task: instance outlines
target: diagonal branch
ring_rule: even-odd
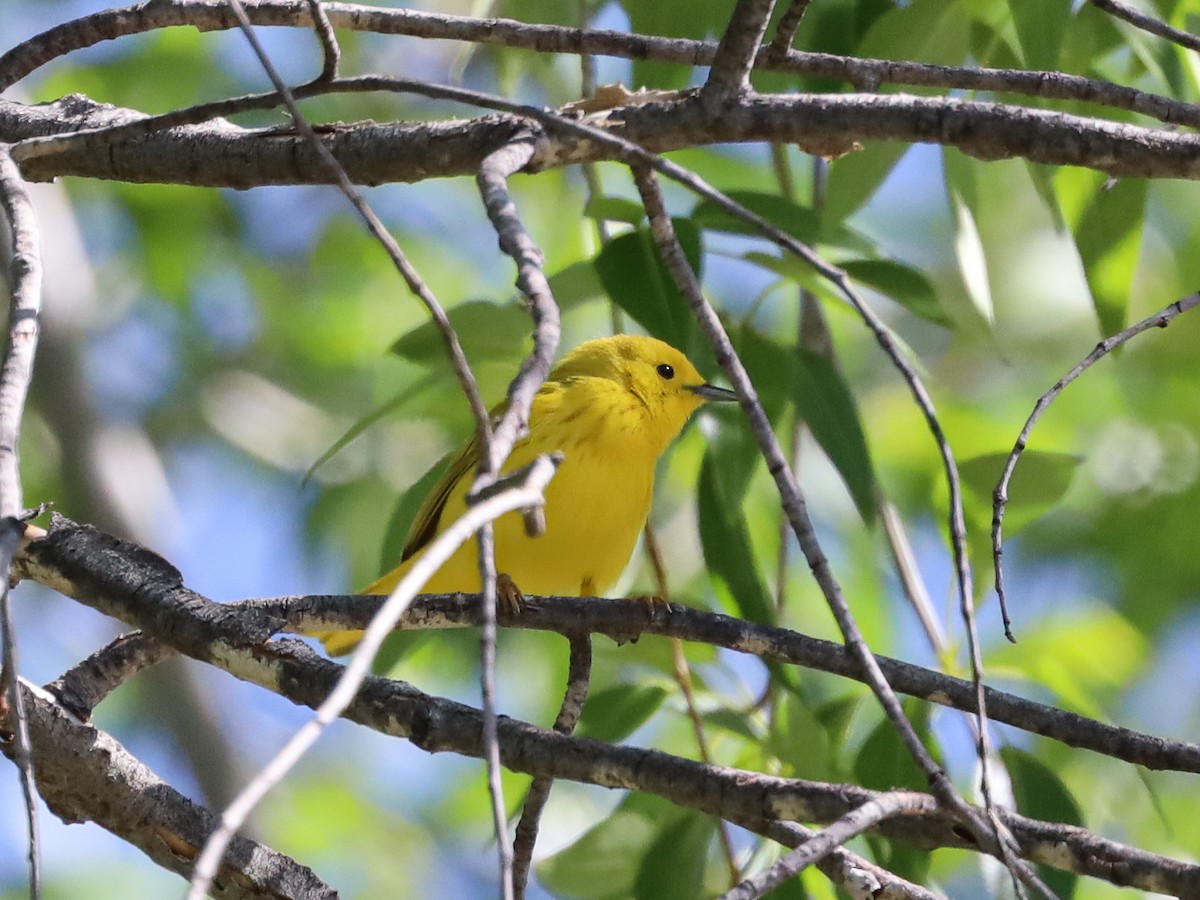
[[[1200,52],[1200,38],[1189,32],[1178,29],[1119,0],[1088,0],[1092,5],[1130,24],[1139,29],[1163,38],[1189,50]]]
[[[881,795],[846,814],[812,837],[791,853],[784,856],[767,869],[744,880],[722,896],[721,900],[757,900],[800,872],[885,818],[931,812],[933,805],[928,795],[899,791],[893,791]]]
[[[715,52],[708,77],[701,91],[701,100],[710,109],[718,109],[727,103],[751,91],[750,73],[758,54],[774,5],[774,0],[737,0],[731,19]]]
[[[998,852],[1015,874],[1028,883],[1037,884],[1036,875],[1012,855],[1009,848],[1010,838],[989,806],[985,816],[967,803],[926,749],[906,716],[860,631],[815,534],[805,500],[757,396],[754,387],[714,309],[704,297],[676,237],[654,172],[645,166],[633,166],[633,171],[660,255],[716,353],[717,360],[732,383],[780,495],[782,505],[799,545],[844,637],[846,645],[866,673],[868,683],[913,759],[925,774],[937,799],[962,820],[982,847]],[[983,725],[983,687],[977,670],[978,715]],[[961,580],[963,570],[960,564],[960,591],[966,591]],[[815,256],[805,246],[805,259]]]

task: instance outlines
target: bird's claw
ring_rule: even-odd
[[[514,617],[520,615],[524,607],[524,595],[511,577],[504,573],[499,573],[496,578],[496,590],[498,611],[506,615]]]

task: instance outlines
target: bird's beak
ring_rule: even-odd
[[[736,393],[728,389],[705,383],[697,385],[689,385],[685,388],[708,401],[725,402],[734,402],[738,399]]]

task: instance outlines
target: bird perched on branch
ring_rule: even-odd
[[[527,435],[517,443],[504,468],[511,472],[541,455],[561,451],[565,457],[545,492],[545,533],[530,538],[519,513],[509,513],[495,521],[495,555],[504,599],[519,601],[520,593],[591,596],[602,593],[614,584],[630,558],[650,510],[656,462],[698,407],[706,401],[735,401],[735,393],[706,383],[684,353],[652,337],[621,335],[587,341],[570,352],[552,372],[533,400]],[[428,543],[466,510],[467,498],[479,460],[479,444],[473,439],[458,455],[422,505],[407,536],[400,565],[367,587],[364,593],[389,594]],[[478,555],[474,541],[460,547],[422,588],[427,593],[480,591]],[[323,635],[326,650],[335,655],[353,650],[363,632],[345,631]]]

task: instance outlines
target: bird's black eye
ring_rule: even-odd
[[[669,380],[674,378],[675,372],[672,366],[665,363],[657,365],[656,369],[657,373],[664,379]]]

